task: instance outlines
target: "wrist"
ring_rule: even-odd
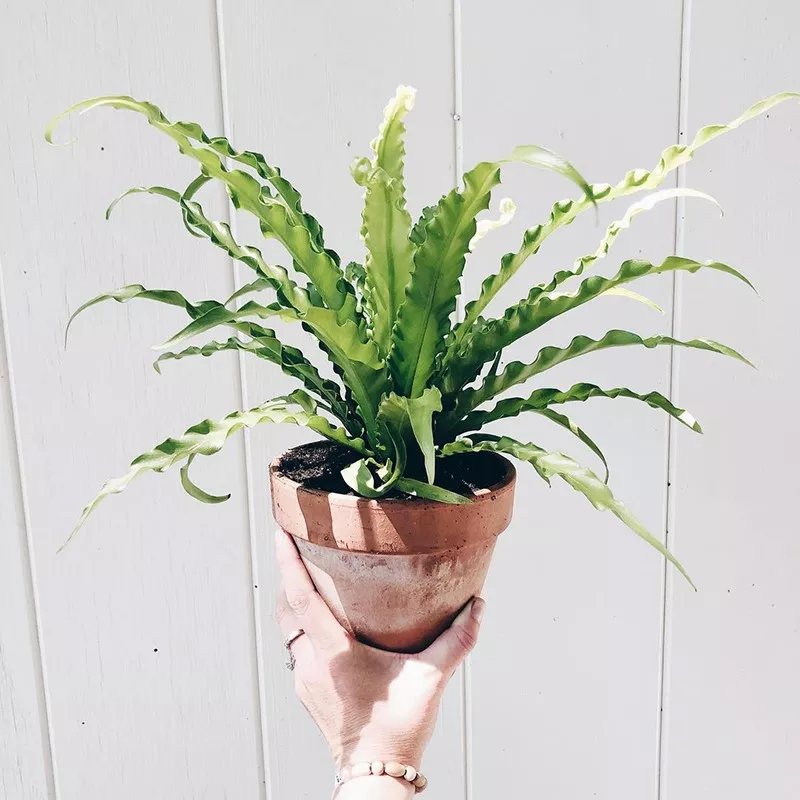
[[[416,791],[413,785],[404,780],[384,775],[376,776],[370,775],[352,779],[340,785],[334,795],[335,800],[409,800],[415,796]]]
[[[389,799],[411,797],[427,788],[427,780],[414,765],[397,761],[376,761],[359,762],[341,767],[336,776],[337,784],[343,787],[354,785],[361,788],[351,790],[353,794],[344,793],[347,797],[358,798],[363,797],[384,798]]]
[[[352,736],[345,735],[331,747],[332,758],[338,770],[345,766],[378,760],[399,762],[420,768],[425,747],[425,739],[414,732],[405,732],[400,735],[388,735],[384,730],[371,730],[372,726],[368,724]]]

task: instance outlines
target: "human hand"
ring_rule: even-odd
[[[276,535],[277,558],[283,580],[276,616],[285,638],[300,628],[305,632],[290,645],[296,660],[294,675],[297,694],[327,740],[337,768],[362,762],[395,760],[419,768],[424,750],[432,735],[443,691],[456,669],[476,643],[485,601],[477,597],[465,607],[448,630],[420,654],[402,654],[379,650],[359,642],[341,627],[317,591],[290,536],[279,530]]]

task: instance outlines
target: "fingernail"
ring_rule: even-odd
[[[480,623],[483,617],[485,609],[485,602],[481,597],[476,597],[473,601],[471,609],[471,614],[474,620],[478,623]]]

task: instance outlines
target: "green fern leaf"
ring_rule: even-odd
[[[483,451],[504,453],[532,464],[547,477],[558,476],[589,500],[596,509],[610,511],[635,533],[670,561],[696,590],[694,585],[683,567],[667,548],[646,529],[622,502],[615,498],[610,488],[593,472],[562,453],[547,451],[531,443],[522,443],[509,437],[493,437],[485,435],[461,439],[447,445],[443,449],[444,456],[460,453]]]
[[[365,312],[370,324],[372,336],[384,358],[388,353],[392,329],[413,269],[414,244],[410,241],[411,219],[406,209],[404,178],[405,138],[404,117],[414,107],[415,89],[401,85],[384,110],[384,115],[378,137],[370,144],[375,156],[371,159],[357,159],[351,168],[355,181],[365,187],[365,198],[362,220],[361,234],[367,248],[367,255],[364,266],[363,293]]]
[[[489,400],[515,386],[562,363],[593,352],[623,346],[642,346],[649,349],[662,346],[674,346],[713,352],[733,358],[752,366],[751,362],[734,349],[709,339],[701,338],[689,340],[679,340],[669,336],[658,335],[646,338],[626,330],[611,330],[598,340],[582,335],[574,337],[567,347],[548,346],[541,349],[532,363],[514,361],[508,364],[501,373],[488,374],[479,388],[468,388],[459,394],[454,403],[454,410],[440,417],[440,424],[453,424],[463,416]]]
[[[621,397],[638,400],[654,408],[661,409],[686,426],[698,433],[702,432],[700,425],[689,412],[672,404],[670,400],[658,392],[638,393],[624,387],[605,389],[590,383],[577,383],[565,391],[551,388],[539,388],[526,398],[508,398],[501,400],[491,409],[474,411],[465,417],[452,432],[453,436],[480,429],[491,422],[516,416],[527,411],[538,412],[553,405],[571,402],[584,402],[589,399],[599,397],[613,399]]]
[[[672,145],[663,151],[658,163],[651,171],[640,169],[630,171],[614,186],[606,184],[593,184],[580,200],[567,199],[554,203],[549,220],[542,225],[535,226],[525,231],[521,248],[516,253],[508,253],[503,257],[499,272],[484,279],[478,298],[465,307],[465,318],[457,330],[452,352],[448,359],[454,358],[458,349],[487,305],[518,271],[531,255],[536,254],[546,239],[558,230],[572,223],[576,217],[590,208],[597,202],[609,202],[634,193],[656,189],[663,183],[667,176],[689,161],[698,149],[719,136],[735,129],[780,103],[793,98],[800,98],[800,92],[784,92],[754,104],[741,115],[726,125],[713,125],[702,127],[689,145]]]
[[[566,415],[549,408],[541,408],[539,409],[531,409],[532,413],[542,416],[567,430],[575,436],[599,458],[603,465],[605,471],[604,482],[607,483],[610,475],[607,459],[601,449],[585,431]]]
[[[363,440],[350,438],[341,428],[336,428],[325,418],[315,413],[313,401],[305,394],[299,391],[285,397],[277,398],[247,411],[236,411],[219,421],[205,420],[191,427],[181,437],[168,439],[133,460],[129,471],[121,477],[107,481],[98,494],[84,509],[76,526],[61,549],[72,539],[91,513],[106,496],[123,492],[133,479],[147,472],[163,472],[172,466],[197,455],[210,456],[221,450],[230,435],[242,428],[247,428],[266,423],[288,423],[307,426],[322,436],[369,455],[369,451]]]
[[[251,353],[257,357],[278,365],[284,373],[302,382],[306,389],[317,395],[327,410],[336,417],[353,433],[351,429],[353,421],[351,411],[341,395],[341,389],[336,382],[322,377],[317,369],[299,349],[281,344],[274,331],[251,323],[238,323],[232,326],[251,337],[248,341],[232,337],[223,342],[212,341],[201,346],[192,346],[177,352],[169,351],[161,354],[153,365],[157,372],[161,372],[160,363],[169,360],[181,360],[185,358],[197,356],[208,357],[223,351],[237,351]]]
[[[319,248],[316,232],[308,227],[306,220],[283,202],[274,199],[252,175],[241,170],[229,170],[216,148],[205,146],[201,129],[194,123],[169,121],[157,106],[126,96],[105,96],[91,99],[75,104],[53,120],[47,128],[46,139],[52,142],[52,135],[58,122],[67,115],[103,106],[132,111],[143,115],[152,126],[166,134],[176,142],[181,153],[198,161],[204,175],[219,180],[226,188],[235,206],[251,213],[258,219],[263,234],[277,239],[291,255],[296,268],[309,277],[327,305],[339,314],[342,320],[355,318],[355,297],[339,266],[338,259],[328,251]],[[201,142],[201,146],[195,146],[194,142]]]
[[[194,319],[221,305],[214,300],[205,301],[195,304],[190,303],[182,294],[174,290],[148,289],[139,284],[131,284],[109,292],[98,295],[84,303],[70,315],[65,330],[65,347],[67,343],[69,331],[76,317],[86,310],[102,302],[113,300],[119,303],[126,303],[134,299],[144,299],[173,306],[182,308]]]
[[[748,279],[732,267],[717,261],[702,262],[671,255],[658,265],[639,259],[624,261],[614,277],[592,276],[585,279],[574,293],[553,297],[542,287],[534,287],[526,299],[507,309],[502,318],[489,320],[471,336],[459,358],[451,361],[445,374],[445,394],[454,393],[476,378],[484,364],[494,359],[496,353],[513,342],[539,328],[556,317],[590,301],[611,289],[648,276],[676,271],[686,271],[694,273],[701,269],[709,269],[726,273],[754,288]]]
[[[187,224],[235,259],[247,265],[276,290],[279,304],[289,309],[294,309],[304,324],[319,340],[321,346],[343,378],[355,401],[372,442],[378,440],[378,429],[375,418],[380,398],[387,389],[387,374],[374,343],[364,341],[363,332],[351,319],[341,320],[341,313],[315,305],[309,292],[299,287],[291,280],[283,267],[267,264],[258,248],[237,243],[227,223],[211,220],[205,214],[200,204],[181,195],[179,203],[186,215]],[[220,311],[216,311],[220,318],[225,315]]]
[[[378,420],[383,423],[399,438],[406,442],[406,452],[408,452],[408,442],[415,441],[421,453],[428,483],[433,484],[435,479],[435,450],[433,434],[433,415],[442,409],[441,394],[438,388],[431,387],[423,391],[419,397],[409,398],[390,393],[382,401],[379,409]]]
[[[442,349],[459,292],[459,284],[470,242],[476,231],[476,216],[488,207],[492,189],[500,182],[500,170],[497,164],[481,163],[465,175],[463,192],[455,189],[440,200],[424,231],[424,238],[414,256],[414,271],[392,333],[389,367],[398,394],[409,397],[419,396],[425,389],[437,355]]]
[[[366,185],[362,232],[367,249],[365,264],[364,298],[374,340],[383,356],[388,354],[391,341],[391,331],[411,277],[415,247],[409,238],[411,219],[399,197],[397,185],[381,168],[375,168]]]
[[[230,493],[223,495],[213,495],[205,491],[196,485],[191,479],[189,475],[189,469],[196,455],[194,453],[188,457],[186,462],[180,469],[180,476],[182,487],[190,496],[199,501],[208,504],[218,504],[226,501],[232,497]]]
[[[431,500],[448,504],[468,504],[473,501],[467,497],[441,487],[410,478],[400,478],[395,485],[396,489],[408,495],[424,499]]]

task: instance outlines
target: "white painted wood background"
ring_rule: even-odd
[[[345,256],[358,253],[360,193],[346,172],[351,156],[364,153],[386,100],[399,82],[419,88],[408,139],[410,203],[416,209],[448,190],[463,167],[528,141],[552,146],[573,160],[593,181],[616,180],[631,166],[651,167],[663,147],[708,122],[728,121],[759,97],[800,85],[800,5],[790,0],[617,0],[550,3],[414,0],[278,3],[255,0],[112,0],[3,0],[0,88],[0,798],[15,800],[324,798],[332,777],[324,746],[293,696],[272,617],[274,576],[265,476],[267,461],[301,438],[296,430],[264,428],[200,467],[204,485],[235,488],[229,504],[205,508],[184,495],[175,476],[149,477],[103,506],[68,550],[55,553],[84,501],[135,454],[195,421],[262,400],[287,385],[278,372],[234,357],[181,362],[155,376],[149,346],[181,323],[178,313],[143,304],[101,306],[77,322],[67,352],[61,343],[68,313],[89,296],[126,283],[178,288],[193,298],[224,297],[239,278],[219,251],[186,235],[172,208],[155,198],[134,198],[107,224],[101,217],[107,201],[132,184],[188,182],[194,171],[160,135],[132,116],[102,111],[83,120],[77,145],[47,148],[41,132],[50,117],[73,100],[102,93],[128,93],[159,103],[172,118],[192,118],[281,164]],[[623,527],[559,486],[550,491],[522,468],[516,519],[500,544],[486,591],[489,605],[482,641],[468,669],[451,686],[427,761],[432,799],[469,800],[503,796],[624,800],[787,800],[800,796],[800,535],[796,507],[800,426],[797,415],[798,269],[800,107],[786,105],[704,150],[679,179],[718,196],[728,213],[722,221],[706,205],[664,206],[637,222],[615,249],[614,262],[641,252],[654,259],[673,251],[731,262],[755,278],[762,298],[717,275],[655,280],[646,290],[667,311],[663,317],[620,299],[607,299],[548,327],[545,345],[615,328],[717,338],[745,351],[761,368],[757,372],[708,354],[628,351],[588,357],[553,374],[561,386],[580,379],[669,392],[704,422],[705,437],[670,428],[658,412],[627,403],[598,401],[574,412],[607,447],[617,491],[686,563],[701,591],[696,594]],[[503,190],[520,206],[515,224],[483,242],[466,281],[469,292],[568,187],[550,176],[508,168]],[[593,247],[602,231],[589,218],[561,233],[506,292],[510,301],[544,275]],[[561,441],[529,420],[515,420],[515,436]]]

